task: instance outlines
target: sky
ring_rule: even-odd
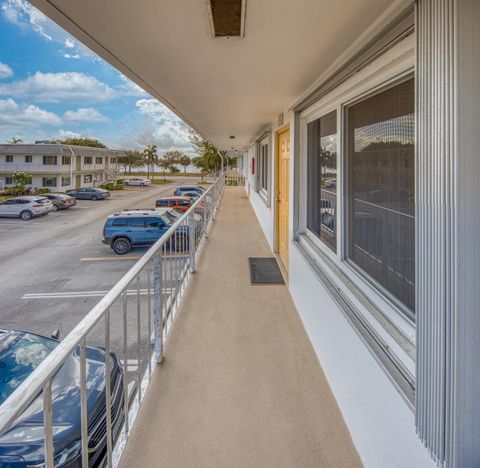
[[[72,136],[85,136],[97,138],[111,148],[120,149],[142,149],[147,145],[156,144],[159,156],[167,150],[178,149],[192,156],[193,152],[188,139],[189,127],[162,104],[140,88],[50,20],[25,0],[0,0],[0,143],[8,142],[12,137],[20,138],[26,143],[32,143],[37,140],[63,139]]]

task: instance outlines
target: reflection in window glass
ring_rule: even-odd
[[[336,110],[308,124],[307,131],[307,227],[336,252],[336,214],[337,192],[337,145]]]
[[[412,79],[348,108],[347,115],[348,142],[347,161],[349,174],[348,187],[349,223],[348,235],[350,259],[370,276],[384,287],[410,309],[414,311],[415,273],[414,258],[415,254],[414,181],[414,83]]]

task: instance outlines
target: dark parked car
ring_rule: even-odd
[[[110,246],[116,254],[121,255],[127,254],[134,246],[142,246],[154,244],[177,220],[181,215],[174,213],[169,209],[147,209],[145,210],[129,210],[113,214],[107,218],[104,226],[102,242]],[[188,235],[189,231],[187,226],[180,226],[175,233],[171,240],[173,249],[179,251],[188,248]]]
[[[52,390],[52,405],[54,456],[55,467],[80,467],[81,463],[80,376],[80,358],[78,347],[65,362],[53,379]],[[59,344],[58,340],[20,331],[4,330],[0,329],[0,405]],[[43,400],[41,393],[0,439],[0,467],[42,467],[44,462]],[[105,392],[105,351],[101,348],[87,347],[86,351],[88,431],[89,463],[91,467],[102,466],[106,455],[106,415]],[[112,425],[114,437],[118,436],[123,420],[123,369],[113,352],[110,356],[111,371]]]
[[[207,191],[206,190],[206,188],[202,186],[194,185],[183,185],[181,186],[177,186],[174,192],[175,197],[176,196],[191,196],[192,191],[193,192],[197,192],[199,197],[203,192]],[[185,195],[186,192],[190,193],[190,195]]]
[[[99,188],[79,188],[81,189],[69,190],[65,193],[76,198],[77,199],[81,199],[90,200],[94,201],[109,198],[111,193],[107,190]]]
[[[44,196],[52,202],[53,206],[52,211],[56,211],[69,208],[76,205],[76,201],[74,197],[64,194],[52,193],[44,194]]]

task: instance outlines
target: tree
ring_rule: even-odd
[[[184,167],[184,173],[186,173],[187,168],[191,163],[190,157],[188,155],[184,154],[180,157],[179,162],[179,164]]]
[[[180,172],[180,171],[176,166],[172,165],[169,170],[172,175]]]
[[[118,157],[118,162],[124,165],[124,173],[127,174],[127,166],[128,168],[128,172],[130,175],[133,167],[141,167],[145,165],[146,161],[143,153],[139,151],[133,150],[125,151],[125,156]]]
[[[15,186],[19,187],[20,186],[24,186],[31,183],[32,179],[33,178],[29,175],[25,173],[21,172],[13,172],[12,175],[12,180]]]
[[[14,144],[22,143],[23,141],[24,140],[20,138],[12,137],[9,141],[9,143]]]
[[[162,157],[158,162],[158,164],[163,170],[163,176],[165,181],[166,179],[166,171],[170,168],[172,167],[171,164],[170,160],[166,159],[164,158],[166,157]]]
[[[150,176],[150,166],[152,169],[152,180],[154,176],[154,167],[158,164],[158,160],[157,149],[156,145],[148,145],[143,152],[145,162],[147,166],[147,174],[149,178]]]
[[[215,172],[221,167],[222,159],[221,155],[225,155],[225,152],[221,152],[211,143],[196,133],[191,133],[189,137],[191,143],[198,156],[192,159],[192,163],[204,173],[210,174]]]
[[[93,138],[85,137],[71,137],[73,138],[68,138],[59,142],[62,143],[60,144],[79,146],[93,147],[100,148],[107,148],[107,146],[105,145],[97,139]]]

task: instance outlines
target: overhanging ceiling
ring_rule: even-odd
[[[288,106],[394,1],[391,0],[249,0],[245,18],[244,38],[216,39],[212,37],[207,0],[101,0],[31,0],[31,3],[123,73],[165,104],[207,138],[223,149],[245,148],[263,127],[273,121]]]

